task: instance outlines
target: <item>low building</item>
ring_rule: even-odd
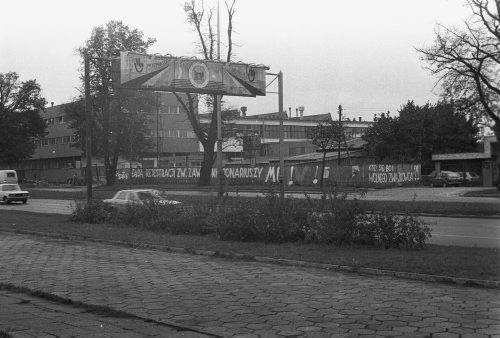
[[[434,162],[436,171],[447,170],[459,172],[473,171],[482,176],[482,186],[493,186],[495,182],[499,179],[499,173],[495,165],[497,157],[500,152],[500,145],[495,136],[484,136],[480,148],[478,152],[462,153],[438,154],[431,155]]]

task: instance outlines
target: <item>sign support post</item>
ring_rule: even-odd
[[[284,198],[284,190],[285,178],[284,180],[285,172],[284,157],[283,140],[284,136],[283,123],[283,74],[281,70],[278,74],[279,108],[280,125],[279,138],[279,148],[280,170],[279,178],[280,188],[280,199],[283,204]]]

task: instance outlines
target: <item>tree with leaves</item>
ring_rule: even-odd
[[[437,26],[435,40],[432,46],[418,49],[422,59],[427,62],[432,73],[438,75],[443,91],[443,96],[458,106],[479,122],[492,128],[498,141],[500,139],[500,0],[467,0],[466,2],[471,10],[473,16],[464,23],[464,28],[446,27],[442,25]],[[500,153],[497,153],[496,175],[497,185],[500,190]]]
[[[320,179],[320,187],[323,187],[323,179],[325,166],[326,156],[327,152],[335,147],[335,145],[340,146],[338,143],[339,135],[342,135],[342,128],[338,121],[333,121],[332,119],[328,119],[328,120],[318,123],[318,125],[310,129],[309,132],[308,137],[311,143],[318,147],[318,150],[323,153],[322,162],[321,174]]]
[[[438,103],[434,105],[428,104],[421,106],[416,105],[413,101],[410,101],[400,109],[399,116],[391,116],[390,112],[380,114],[373,125],[369,127],[363,138],[367,142],[366,149],[367,155],[379,161],[386,161],[404,163],[419,163],[426,167],[432,166],[432,154],[445,153],[454,153],[466,151],[474,151],[476,147],[478,128],[472,119],[468,119],[453,106],[444,102]]]
[[[41,89],[36,80],[31,80],[20,82],[18,74],[14,72],[0,73],[0,163],[11,164],[27,159],[33,154],[36,148],[37,141],[44,136],[46,127],[39,113],[44,109],[46,101],[41,95]]]
[[[131,148],[129,142],[134,142],[134,153],[138,153],[147,148],[147,142],[144,135],[147,129],[145,125],[146,121],[138,111],[151,109],[153,98],[152,93],[136,92],[121,90],[115,90],[112,86],[112,80],[111,59],[120,57],[120,51],[131,51],[146,54],[148,49],[156,40],[152,38],[145,39],[142,32],[137,29],[133,29],[119,21],[111,21],[104,25],[95,27],[85,45],[77,49],[84,63],[85,54],[90,57],[90,93],[92,100],[93,113],[92,120],[92,153],[96,156],[102,156],[104,162],[106,181],[108,185],[114,184],[118,160],[121,155],[127,156]],[[85,122],[81,96],[73,105],[68,106],[67,112],[72,118],[72,125],[80,136],[78,145],[84,149],[86,135],[84,131]],[[130,129],[131,120],[134,125],[134,132],[131,138]],[[84,78],[82,73],[81,78],[83,83]]]
[[[188,93],[185,100],[178,94],[174,93],[186,113],[195,134],[203,147],[203,158],[200,171],[200,176],[199,185],[205,186],[210,184],[212,168],[216,158],[215,146],[217,139],[217,102],[214,95],[203,95],[200,97]],[[214,8],[206,9],[202,6],[198,8],[195,0],[190,0],[184,7],[188,22],[193,28],[197,35],[201,56],[206,60],[217,60],[216,46],[217,42],[216,29],[214,29]],[[226,11],[228,18],[226,50],[226,55],[224,60],[231,63],[233,55],[232,49],[233,45],[232,35],[233,29],[233,19],[235,12],[235,0],[230,5],[226,3]],[[205,128],[200,122],[198,116],[198,103],[200,99],[205,103],[211,114],[211,123]]]

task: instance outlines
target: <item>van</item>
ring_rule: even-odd
[[[0,170],[0,184],[7,183],[18,183],[18,179],[17,174],[15,170]]]

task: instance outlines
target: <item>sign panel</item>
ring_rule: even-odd
[[[235,96],[264,96],[266,92],[265,71],[269,68],[265,66],[240,63],[228,63],[216,61],[192,59],[188,58],[179,58],[168,56],[148,55],[131,52],[121,52],[120,61],[120,73],[117,79],[115,87],[127,89],[131,89],[212,94]]]

